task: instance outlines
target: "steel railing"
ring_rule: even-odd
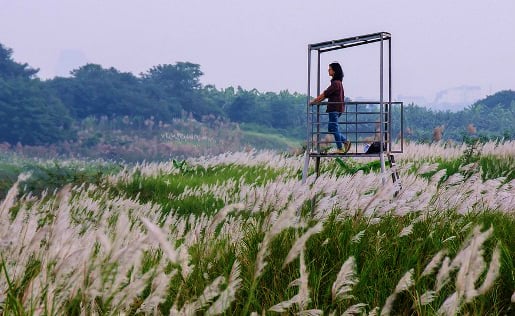
[[[386,102],[370,101],[350,102],[345,102],[345,110],[340,117],[338,124],[340,132],[344,134],[347,139],[351,141],[351,148],[348,153],[337,155],[354,156],[368,156],[375,157],[380,156],[383,152],[396,153],[403,153],[403,102]],[[330,146],[335,147],[335,141],[332,133],[328,132],[328,113],[325,112],[325,107],[330,102],[321,102],[316,104],[308,105],[308,131],[307,148],[311,157],[333,155],[326,152],[326,148]],[[374,142],[379,142],[383,150],[372,154],[366,152],[364,146]],[[392,115],[401,117],[392,121]],[[399,122],[394,126],[392,122]]]

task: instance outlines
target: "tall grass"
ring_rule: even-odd
[[[23,173],[0,203],[0,306],[5,315],[160,314],[243,314],[260,313],[338,314],[425,315],[444,314],[501,315],[513,313],[515,245],[515,180],[509,177],[513,168],[513,143],[497,144],[486,143],[478,159],[487,159],[492,168],[466,166],[462,158],[466,150],[433,145],[409,145],[405,155],[398,157],[402,189],[395,198],[397,187],[389,182],[383,186],[382,176],[373,169],[343,168],[337,161],[323,161],[323,172],[317,180],[312,172],[304,186],[298,178],[304,159],[265,152],[228,153],[220,156],[190,159],[185,162],[147,163],[125,167],[116,174],[106,173],[100,181],[68,184],[56,192],[46,191],[40,196],[19,194],[20,185],[29,179]],[[445,164],[463,161],[450,175]],[[350,165],[374,163],[344,161]]]

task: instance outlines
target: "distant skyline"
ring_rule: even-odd
[[[515,18],[515,1],[511,0],[436,0],[423,2],[406,0],[366,0],[355,2],[336,0],[309,1],[305,0],[253,1],[230,0],[204,1],[153,0],[146,2],[134,0],[86,1],[44,0],[0,0],[0,43],[14,50],[14,60],[40,69],[39,77],[45,79],[68,75],[70,71],[88,63],[94,63],[139,75],[154,66],[185,61],[199,64],[204,74],[201,78],[202,85],[213,84],[219,89],[231,86],[277,92],[281,90],[306,93],[307,44],[383,31],[392,33],[393,96],[396,100],[457,110],[500,90],[515,89]],[[377,70],[377,50],[372,47],[333,55],[327,58],[339,61],[344,69],[346,95],[354,99],[375,97],[378,81],[373,75]]]

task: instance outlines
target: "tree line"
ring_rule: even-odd
[[[71,76],[42,80],[37,77],[38,70],[25,63],[18,63],[12,59],[13,50],[0,44],[0,141],[12,144],[35,145],[54,144],[63,141],[73,141],[77,135],[77,123],[89,117],[105,117],[110,118],[129,117],[134,121],[143,122],[150,117],[157,121],[168,122],[175,118],[183,117],[186,113],[200,122],[206,117],[214,117],[239,123],[246,128],[266,131],[301,140],[305,137],[306,121],[306,95],[287,91],[262,93],[256,90],[245,90],[240,87],[234,88],[218,89],[213,85],[202,85],[199,80],[203,74],[198,64],[183,62],[155,66],[138,76],[128,72],[122,72],[114,68],[105,68],[97,64],[87,64],[72,71]],[[438,126],[445,126],[444,133],[446,138],[461,139],[472,123],[479,134],[489,137],[515,137],[514,121],[515,115],[515,92],[509,90],[497,93],[457,113],[430,110],[411,104],[405,107],[405,125],[408,138],[420,141],[431,141],[434,129]]]

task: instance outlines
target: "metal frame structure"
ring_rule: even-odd
[[[392,102],[391,38],[391,34],[387,32],[380,32],[371,34],[324,42],[308,45],[308,55],[307,118],[307,143],[303,173],[303,183],[306,180],[310,158],[315,158],[315,167],[318,178],[321,157],[379,157],[381,162],[381,173],[385,173],[385,162],[384,157],[386,153],[392,166],[395,165],[393,153],[403,153],[403,102]],[[322,131],[321,125],[328,125],[322,120],[328,115],[319,110],[329,102],[321,102],[317,104],[311,105],[312,88],[311,84],[312,76],[312,54],[316,53],[316,95],[320,95],[321,89],[320,77],[321,73],[321,54],[347,48],[379,42],[379,55],[380,59],[379,70],[379,100],[363,102],[346,102],[345,122],[339,122],[341,128],[344,127],[353,145],[354,151],[343,154],[337,154],[325,153],[322,149],[321,144],[327,144],[327,141],[322,140],[322,135],[331,133]],[[400,106],[400,149],[392,148],[392,106]],[[363,152],[358,152],[358,145],[366,142],[361,138],[365,134],[375,135],[376,141],[380,141],[380,149],[378,153],[370,154]],[[387,77],[384,76],[385,64],[385,46],[387,50]],[[392,175],[395,183],[396,178]]]

